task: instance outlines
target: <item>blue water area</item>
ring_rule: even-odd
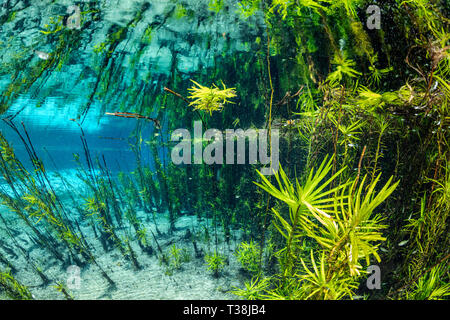
[[[238,263],[233,253],[243,235],[241,226],[252,222],[235,212],[238,201],[249,203],[252,195],[236,195],[232,180],[245,182],[243,174],[256,174],[251,166],[228,167],[172,165],[170,156],[172,145],[170,134],[179,127],[192,131],[194,121],[204,121],[204,128],[247,128],[264,124],[265,106],[254,74],[262,75],[263,59],[251,51],[263,48],[266,26],[261,11],[246,17],[236,1],[109,0],[76,2],[46,1],[4,1],[0,7],[0,83],[1,97],[0,134],[2,141],[0,191],[2,202],[0,209],[0,272],[10,272],[17,281],[30,287],[34,299],[60,299],[72,297],[83,299],[183,299],[187,297],[202,299],[232,299],[231,287],[241,285]],[[194,85],[191,79],[211,90],[226,88],[242,92],[225,104],[224,113],[194,110],[188,97]],[[220,267],[229,269],[220,277],[208,267],[210,257],[221,259]],[[5,295],[0,284],[0,300]],[[220,194],[226,184],[227,195]]]
[[[93,159],[104,157],[111,171],[133,171],[136,165],[136,157],[129,145],[136,143],[136,139],[133,135],[139,122],[141,138],[147,141],[155,138],[155,131],[154,124],[144,120],[106,116],[93,112],[88,114],[82,126],[78,125],[76,121],[78,114],[78,105],[74,103],[66,105],[63,98],[49,97],[37,108],[36,101],[23,96],[3,116],[7,119],[14,116],[11,121],[15,124],[23,138],[28,134],[39,158],[43,161],[46,168],[51,170],[68,169],[76,167],[74,155],[79,155],[84,160],[84,150],[81,138],[85,138]],[[17,156],[27,168],[30,168],[30,160],[24,144],[19,134],[2,120],[0,127],[1,132],[8,141],[14,148]],[[151,151],[143,142],[143,148],[141,152],[142,160],[147,164],[150,160]]]

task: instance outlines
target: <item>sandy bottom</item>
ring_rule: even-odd
[[[155,252],[151,255],[141,250],[136,239],[131,241],[131,245],[136,254],[140,269],[138,269],[116,249],[105,252],[86,224],[81,225],[98,263],[115,283],[116,287],[112,288],[102,276],[97,266],[92,263],[80,267],[79,287],[76,287],[77,283],[72,281],[74,273],[67,269],[70,265],[63,265],[46,250],[35,244],[28,235],[30,231],[21,220],[7,212],[5,208],[1,208],[0,213],[6,218],[9,229],[13,232],[15,240],[25,251],[18,250],[6,232],[5,226],[0,222],[0,251],[18,271],[14,275],[17,280],[28,287],[36,299],[50,300],[65,299],[64,295],[54,287],[58,283],[69,284],[69,293],[76,299],[90,300],[105,299],[198,299],[202,300],[217,299],[238,299],[230,291],[235,287],[242,288],[245,277],[240,271],[240,265],[233,253],[241,240],[241,232],[237,230],[232,232],[231,242],[225,243],[219,233],[218,251],[227,257],[227,263],[219,277],[215,277],[207,268],[204,257],[195,257],[193,243],[185,237],[188,230],[197,237],[197,248],[204,253],[212,252],[215,248],[214,233],[206,220],[192,215],[185,215],[178,218],[175,225],[177,230],[169,234],[168,216],[162,213],[156,213],[156,224],[160,233],[157,237],[158,242],[165,254],[170,257],[170,250],[173,245],[184,251],[188,261],[182,262],[179,269],[170,268],[161,261],[156,254],[156,245],[149,232],[148,238]],[[148,230],[150,229],[157,235],[154,221],[150,218],[148,213],[137,212],[138,217]],[[36,264],[52,282],[44,285],[41,279],[29,264],[25,256],[29,257]],[[209,230],[210,240],[205,237],[205,228]],[[7,298],[0,291],[0,299]],[[130,234],[135,234],[130,227]]]

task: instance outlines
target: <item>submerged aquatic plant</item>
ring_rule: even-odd
[[[301,275],[299,279],[303,280],[301,290],[304,295],[303,299],[307,300],[313,298],[313,299],[334,300],[352,296],[354,291],[357,287],[357,282],[350,276],[344,276],[333,270],[333,266],[329,265],[326,260],[325,252],[322,252],[319,266],[317,265],[312,250],[311,253],[311,258],[312,270],[310,270],[301,258],[301,262],[305,272],[305,274]]]
[[[226,257],[222,254],[221,254],[216,251],[215,251],[211,254],[206,254],[205,256],[205,260],[208,266],[208,270],[214,271],[213,272],[215,277],[218,277],[220,272],[222,271],[226,264]]]
[[[333,60],[332,59],[332,64],[336,65],[336,70],[328,75],[327,80],[332,84],[339,83],[345,76],[349,78],[355,78],[362,74],[355,70],[356,62],[350,59],[348,59],[344,56],[340,54],[336,54]]]
[[[72,294],[69,291],[65,284],[61,282],[59,282],[53,287],[64,296],[66,300],[74,300],[74,298]]]
[[[225,5],[224,0],[210,0],[208,4],[208,10],[215,12],[216,14],[220,12],[223,8]]]
[[[223,89],[219,89],[214,83],[211,88],[203,86],[199,84],[193,80],[191,80],[196,86],[189,88],[190,94],[187,98],[194,100],[188,104],[191,106],[193,106],[194,110],[199,110],[208,111],[211,115],[213,111],[221,111],[226,103],[232,103],[228,99],[235,97],[236,93],[234,88],[226,88],[225,84],[222,82]]]
[[[270,289],[270,278],[265,278],[261,279],[257,277],[253,277],[250,281],[246,281],[244,284],[245,288],[235,288],[230,292],[235,295],[243,298],[247,300],[255,300],[264,299],[264,295],[266,291]]]
[[[405,294],[405,298],[409,300],[443,300],[450,296],[450,284],[444,280],[448,271],[445,264],[436,266],[429,271],[418,279],[411,290],[407,290]]]
[[[181,266],[181,261],[182,263],[181,256],[181,251],[182,251],[179,247],[178,249],[174,243],[170,250],[170,254],[171,254],[170,258],[170,262],[173,266],[175,269],[179,269]]]
[[[341,184],[336,187],[330,187],[344,170],[343,168],[330,177],[326,178],[332,168],[332,159],[325,158],[317,170],[311,170],[302,184],[297,178],[293,184],[281,168],[275,176],[278,186],[273,185],[266,177],[260,174],[262,182],[256,184],[261,188],[287,205],[290,212],[287,216],[277,209],[272,208],[274,219],[274,225],[285,240],[285,246],[278,252],[281,269],[281,287],[292,284],[293,279],[306,284],[302,284],[297,294],[304,299],[337,299],[345,297],[351,297],[356,286],[355,281],[361,274],[362,266],[360,260],[364,259],[369,266],[371,256],[375,257],[379,262],[380,258],[377,252],[378,246],[376,242],[385,240],[380,231],[385,226],[380,223],[382,219],[380,215],[374,215],[374,210],[397,188],[398,182],[392,183],[391,177],[379,192],[375,192],[375,188],[381,176],[379,176],[365,187],[366,176],[360,182],[356,179]],[[300,244],[305,237],[315,240],[318,246],[317,252],[320,256],[320,266],[316,264],[313,251],[311,251],[311,260],[307,263],[299,256]],[[312,271],[308,266],[312,266]]]
[[[32,300],[34,299],[32,294],[27,287],[17,281],[10,271],[6,271],[0,272],[0,289],[6,293],[9,297],[15,300]]]
[[[240,243],[237,249],[235,254],[243,269],[251,274],[258,275],[261,271],[260,265],[260,261],[261,249],[259,245],[252,241],[248,242],[244,242]]]

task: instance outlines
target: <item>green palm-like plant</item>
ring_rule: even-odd
[[[367,186],[367,190],[363,196],[363,193],[366,177],[363,178],[355,194],[351,194],[357,185],[357,181],[353,181],[352,185],[342,191],[343,193],[347,193],[349,197],[341,197],[339,207],[336,207],[333,217],[320,221],[323,227],[320,230],[320,234],[310,234],[329,254],[329,261],[337,263],[335,269],[337,269],[342,265],[347,264],[351,275],[355,276],[360,274],[359,269],[362,268],[358,261],[361,258],[365,258],[367,264],[369,264],[371,254],[380,262],[380,258],[377,252],[378,246],[371,243],[385,240],[380,231],[387,226],[379,224],[382,220],[380,215],[373,216],[374,210],[394,191],[399,182],[392,183],[392,176],[379,192],[375,194],[375,188],[380,178],[380,174],[376,179]]]
[[[303,267],[306,273],[300,277],[304,281],[302,285],[302,290],[307,295],[303,298],[307,300],[314,297],[319,299],[336,300],[346,296],[350,296],[353,294],[352,289],[356,289],[357,287],[356,281],[351,277],[339,277],[338,273],[333,273],[328,277],[328,270],[326,270],[326,259],[324,254],[322,253],[319,267],[317,265],[314,258],[313,252],[311,250],[311,261],[313,270],[309,270],[302,258],[301,260]]]
[[[193,106],[194,110],[199,110],[208,111],[211,115],[213,111],[221,111],[226,103],[231,103],[228,99],[235,97],[236,95],[234,88],[226,88],[225,84],[222,82],[223,89],[219,89],[214,83],[212,88],[206,87],[199,84],[193,80],[191,80],[196,86],[188,89],[190,92],[189,99],[194,100],[188,105]]]
[[[338,83],[342,80],[345,75],[350,78],[354,78],[362,74],[361,73],[352,68],[356,66],[356,62],[352,60],[348,59],[344,56],[337,53],[331,63],[336,65],[336,70],[328,75],[327,80],[331,83],[329,84],[334,84]]]
[[[106,204],[103,202],[98,202],[95,197],[90,197],[86,199],[85,198],[86,202],[85,201],[84,205],[88,213],[87,216],[97,215],[100,211],[101,210],[106,208]]]
[[[42,199],[35,195],[31,194],[25,194],[22,198],[26,203],[25,209],[29,212],[30,217],[35,217],[38,219],[35,223],[39,223],[43,218],[47,219],[52,223],[58,226],[62,226],[62,222],[53,214],[51,209]],[[48,195],[53,199],[54,199],[53,193]]]
[[[368,265],[372,256],[380,262],[380,258],[377,253],[378,245],[373,243],[385,240],[382,236],[381,231],[385,226],[380,223],[382,219],[380,215],[373,215],[374,210],[394,191],[399,182],[393,183],[391,177],[379,192],[374,191],[381,175],[365,187],[366,177],[358,184],[359,177],[335,187],[331,187],[331,183],[343,172],[344,168],[327,179],[332,167],[332,159],[325,158],[317,170],[311,170],[304,183],[300,184],[297,178],[295,185],[288,179],[285,173],[281,168],[275,176],[279,187],[276,187],[261,174],[262,183],[257,185],[270,194],[287,204],[289,208],[289,218],[284,217],[278,210],[272,209],[275,218],[274,225],[286,241],[286,246],[280,251],[283,279],[296,277],[309,283],[301,289],[305,291],[305,298],[328,299],[336,299],[346,296],[351,296],[355,279],[360,276],[362,267],[360,263],[361,258],[365,258]],[[312,251],[311,262],[314,271],[309,270],[302,258],[297,258],[296,252],[300,249],[300,241],[305,237],[313,238],[319,246],[318,250],[321,256],[320,268],[316,265]],[[297,271],[298,259],[302,263],[305,275],[298,275]],[[331,286],[335,291],[330,290]]]
[[[66,300],[74,300],[74,298],[72,294],[69,291],[67,287],[64,283],[60,282],[57,282],[57,284],[53,286],[58,292],[62,293]]]
[[[337,123],[334,119],[333,121],[338,128],[341,134],[340,137],[341,137],[338,142],[341,145],[348,145],[353,143],[359,140],[358,135],[362,133],[358,130],[363,126],[364,122],[360,122],[359,120],[354,122],[352,122],[348,125],[344,125],[343,123]]]
[[[337,137],[337,142],[340,146],[344,146],[343,160],[342,164],[347,166],[347,162],[349,153],[349,148],[354,148],[358,140],[360,140],[358,136],[361,134],[360,128],[364,126],[365,122],[361,122],[361,120],[350,120],[350,123],[346,125],[346,124],[335,119],[333,115],[330,114],[329,117],[331,121],[335,124],[339,133],[340,134],[336,133]]]
[[[136,233],[137,237],[140,243],[146,248],[149,243],[149,242],[147,238],[147,229],[144,227],[141,228],[136,231]]]
[[[281,167],[279,171],[275,176],[278,184],[278,188],[273,185],[265,176],[258,172],[262,180],[262,184],[255,183],[261,188],[273,196],[286,203],[289,207],[289,223],[278,210],[271,208],[276,220],[274,224],[276,228],[286,240],[287,244],[285,250],[284,275],[288,276],[292,273],[293,261],[296,257],[293,253],[292,247],[296,245],[304,235],[313,231],[309,229],[314,225],[310,218],[314,218],[320,221],[324,218],[329,218],[336,201],[342,197],[338,192],[348,184],[343,184],[329,190],[325,189],[341,174],[344,169],[340,170],[323,183],[320,183],[326,178],[332,167],[332,157],[328,161],[326,157],[315,173],[313,169],[302,186],[297,179],[295,185],[290,181]]]
[[[320,184],[326,177],[332,167],[332,162],[333,158],[328,159],[327,155],[317,170],[312,169],[302,186],[297,178],[295,185],[291,182],[282,168],[278,172],[275,177],[278,184],[278,188],[273,185],[265,176],[258,171],[263,183],[254,183],[264,190],[281,201],[285,202],[294,213],[301,209],[305,210],[312,206],[320,209],[326,212],[334,206],[334,200],[325,197],[336,193],[341,189],[345,187],[345,185],[338,186],[330,190],[325,189],[340,175],[345,168],[341,169],[326,181]],[[285,227],[287,225],[280,220]],[[290,217],[292,221],[293,216]]]
[[[391,67],[387,68],[379,69],[372,65],[373,66],[369,66],[369,70],[371,73],[371,74],[368,79],[371,84],[375,84],[378,86],[379,86],[382,78],[387,74],[393,70],[393,68]]]

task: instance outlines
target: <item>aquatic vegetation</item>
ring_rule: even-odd
[[[8,178],[8,183],[13,192],[13,196],[4,190],[1,194],[4,204],[8,206],[11,210],[19,216],[34,233],[40,241],[41,245],[45,247],[60,261],[65,262],[62,254],[56,250],[57,239],[61,239],[69,253],[69,258],[81,263],[73,250],[75,249],[85,259],[92,262],[99,268],[102,275],[112,286],[114,283],[100,266],[93,255],[82,234],[77,234],[74,230],[75,227],[80,228],[78,224],[68,220],[66,211],[59,198],[50,190],[54,190],[49,181],[45,168],[35,152],[26,130],[29,146],[24,138],[23,142],[28,148],[30,157],[34,167],[34,175],[30,174],[16,157],[12,150],[8,146],[6,140],[1,144],[5,147],[2,149],[10,154],[5,158],[9,160],[7,163],[1,154],[3,175],[8,176],[11,168],[20,172],[13,184],[12,180]],[[37,222],[42,220],[46,222],[45,233],[44,233],[32,223],[31,218],[35,219],[38,218]],[[35,270],[46,284],[48,280],[39,267],[28,258]],[[20,133],[15,126],[11,121],[10,125],[20,136]],[[19,196],[18,189],[23,192],[24,196]],[[4,139],[2,135],[0,139]]]
[[[393,71],[393,67],[391,67],[380,69],[375,66],[378,62],[378,54],[374,54],[369,57],[370,64],[369,68],[370,74],[368,78],[368,83],[372,85],[375,85],[380,86],[382,78],[387,77],[388,74],[392,71]]]
[[[240,11],[241,15],[246,18],[253,16],[257,11],[258,13],[260,3],[259,1],[251,0],[242,0],[244,1],[239,1],[238,4]]]
[[[170,264],[174,267],[172,268],[179,269],[181,266],[181,249],[177,248],[175,244],[171,247],[170,252]]]
[[[231,1],[213,0],[203,3],[169,1],[158,3],[118,1],[116,9],[97,1],[83,2],[63,13],[66,8],[43,0],[39,19],[22,19],[36,11],[34,2],[24,1],[19,11],[7,1],[0,20],[6,36],[1,42],[0,153],[0,269],[0,293],[12,299],[30,299],[44,292],[54,298],[79,299],[103,290],[101,297],[144,297],[141,286],[158,288],[146,294],[156,299],[184,289],[176,282],[187,275],[185,295],[198,294],[200,298],[231,298],[230,293],[245,299],[449,299],[448,254],[450,198],[449,134],[450,116],[450,35],[445,1],[404,0],[382,3],[381,26],[369,27],[371,3],[365,0]],[[271,178],[258,173],[254,164],[175,165],[171,160],[170,134],[177,128],[191,128],[200,118],[203,128],[267,129],[270,135],[279,130],[280,171]],[[91,272],[82,291],[71,291],[64,285],[67,265]],[[381,289],[373,290],[367,286],[368,267],[376,265],[383,270]],[[223,282],[213,293],[191,288],[192,283]],[[129,277],[137,280],[135,287],[124,295],[124,285]],[[231,292],[223,283],[240,282]],[[161,285],[165,274],[176,277]]]
[[[223,9],[224,5],[225,5],[224,0],[210,0],[208,4],[208,10],[212,11],[216,13],[218,13]]]
[[[260,260],[261,250],[259,246],[251,240],[250,242],[244,242],[240,243],[235,253],[238,261],[241,263],[242,268],[252,274],[257,275],[261,272],[260,267]]]
[[[207,269],[212,271],[215,277],[218,277],[221,271],[222,271],[226,264],[226,257],[222,254],[219,253],[215,250],[213,253],[205,255],[205,261],[208,267]]]
[[[331,169],[332,165],[331,160],[323,162],[314,174],[312,170],[302,188],[296,179],[296,186],[290,182],[281,168],[276,178],[279,188],[277,188],[262,176],[263,183],[259,186],[289,206],[289,223],[277,210],[271,209],[276,218],[275,227],[286,240],[286,245],[278,253],[282,269],[279,280],[270,280],[278,285],[275,291],[264,286],[264,293],[274,298],[281,298],[288,293],[291,299],[293,294],[302,299],[338,299],[346,297],[350,298],[357,287],[356,280],[360,275],[362,267],[358,261],[364,257],[368,265],[371,254],[378,260],[377,247],[372,242],[385,240],[378,231],[386,226],[380,225],[380,216],[371,217],[372,211],[392,193],[398,183],[391,185],[389,180],[376,196],[372,194],[379,177],[368,188],[368,193],[362,197],[364,178],[356,193],[352,194],[357,181],[339,186],[321,193],[332,181],[338,177],[342,170],[337,173],[324,183],[320,183]],[[298,266],[298,243],[304,237],[309,237],[315,240],[320,247],[320,264],[316,263],[313,251],[309,262],[299,259],[303,270]],[[301,283],[296,290],[292,290],[293,280]],[[319,224],[310,219],[314,217]],[[247,287],[247,291],[256,284]],[[263,293],[258,293],[262,297]],[[308,265],[312,266],[311,270]]]
[[[362,193],[366,176],[357,187],[357,179],[327,190],[328,186],[343,172],[343,168],[323,183],[322,181],[332,168],[332,160],[325,159],[316,171],[311,170],[302,187],[297,179],[295,185],[291,183],[282,169],[276,177],[278,188],[271,184],[265,177],[261,176],[263,182],[259,186],[272,195],[287,204],[289,208],[289,222],[284,218],[278,210],[272,209],[273,213],[276,218],[275,227],[286,240],[286,247],[282,249],[281,259],[282,273],[282,278],[299,276],[296,270],[296,246],[299,239],[306,236],[315,240],[321,248],[320,252],[321,256],[320,267],[317,267],[312,250],[311,253],[311,263],[315,272],[311,272],[301,258],[301,261],[306,275],[299,277],[310,283],[309,286],[302,286],[307,298],[326,299],[336,299],[346,296],[350,297],[354,283],[353,277],[359,277],[362,267],[359,261],[363,257],[369,265],[370,255],[380,260],[377,250],[378,245],[372,242],[386,240],[381,235],[380,229],[385,228],[380,222],[380,216],[372,216],[373,211],[394,191],[399,182],[391,184],[392,177],[377,194],[373,193],[380,176],[367,186],[366,195]],[[325,287],[335,287],[335,291],[328,292]],[[315,223],[311,218],[317,220],[319,224]]]
[[[59,16],[55,19],[54,17],[50,17],[49,24],[44,24],[44,30],[40,30],[40,32],[46,35],[53,34],[55,34],[61,31],[63,28],[64,27],[62,22],[63,20],[63,16]]]
[[[58,284],[54,286],[57,291],[61,293],[65,298],[67,300],[74,300],[74,299],[73,295],[69,293],[68,288],[62,283],[56,283]]]
[[[411,291],[405,293],[406,297],[405,298],[409,300],[436,300],[445,299],[445,297],[450,295],[450,284],[444,282],[440,279],[444,278],[446,272],[443,267],[436,266],[427,273],[418,279]]]
[[[170,247],[169,254],[163,256],[161,261],[165,268],[165,274],[170,276],[181,269],[183,264],[191,261],[190,254],[186,248],[179,248],[174,244]]]
[[[245,288],[236,288],[231,292],[235,295],[247,300],[256,300],[263,299],[263,295],[266,290],[269,289],[270,283],[270,278],[266,278],[260,279],[257,276],[250,281],[245,283]]]
[[[27,287],[18,282],[11,273],[10,271],[4,271],[0,273],[0,288],[11,298],[17,300],[34,300],[33,296]]]
[[[328,75],[327,80],[333,85],[340,82],[345,76],[349,78],[355,78],[359,75],[361,75],[361,73],[352,68],[356,66],[356,62],[348,59],[343,55],[336,54],[333,59],[331,63],[336,66],[336,70]]]
[[[150,43],[152,39],[152,32],[153,30],[151,26],[148,26],[145,30],[144,35],[143,33],[142,41],[144,41],[146,43]],[[181,17],[182,15],[183,17],[183,11],[181,11],[181,9],[179,9],[180,11],[176,15]],[[178,6],[176,7],[178,8]]]
[[[234,88],[226,88],[225,84],[222,82],[223,89],[219,89],[214,83],[211,88],[203,86],[199,84],[193,80],[191,80],[195,86],[188,89],[190,92],[189,99],[194,100],[189,103],[190,106],[193,106],[194,110],[199,110],[208,111],[211,115],[213,111],[221,111],[226,103],[233,103],[227,100],[236,96]]]
[[[96,53],[103,53],[107,48],[107,44],[109,43],[105,42],[102,42],[94,46],[93,51]]]

